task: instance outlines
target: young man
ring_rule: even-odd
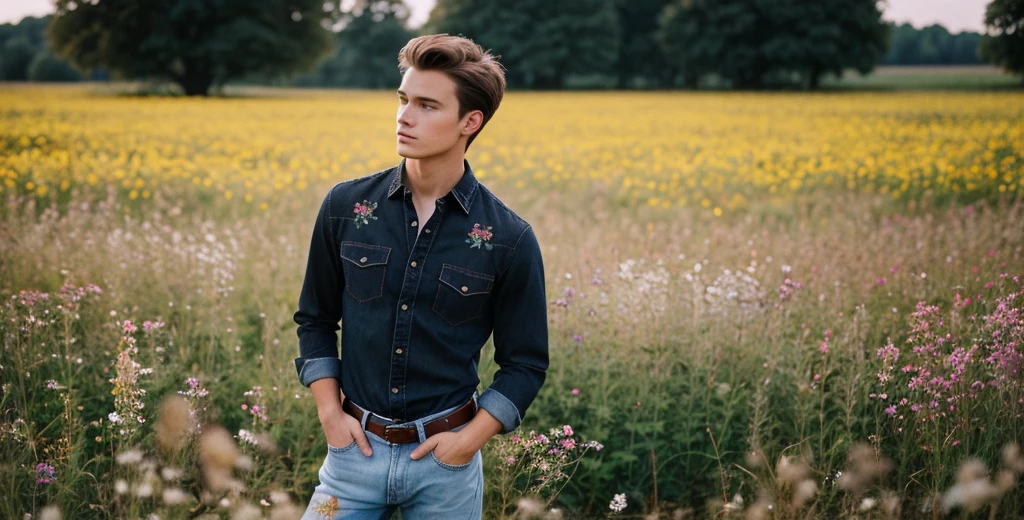
[[[405,520],[481,518],[483,484],[481,448],[493,435],[514,430],[542,385],[549,362],[544,274],[540,249],[531,226],[478,182],[464,156],[468,147],[499,106],[505,87],[504,73],[496,59],[467,38],[431,34],[411,40],[398,55],[403,79],[398,91],[397,152],[404,158],[397,167],[335,185],[327,194],[316,220],[297,313],[300,357],[294,359],[300,381],[312,390],[329,449],[304,518],[388,518],[398,508]],[[497,372],[490,387],[477,396],[479,352],[492,333]],[[341,319],[341,358],[336,344]]]

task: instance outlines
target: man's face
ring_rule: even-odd
[[[405,73],[397,93],[399,102],[397,114],[397,153],[404,158],[423,159],[446,153],[458,144],[462,153],[466,145],[460,143],[460,139],[463,135],[473,111],[460,118],[455,82],[442,72],[434,70],[420,70],[416,68],[409,68]]]

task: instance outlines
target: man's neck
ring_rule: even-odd
[[[458,184],[464,173],[464,154],[447,154],[446,155],[420,159],[406,158],[405,163],[405,176],[403,180],[416,198],[433,199],[441,198],[449,192]]]

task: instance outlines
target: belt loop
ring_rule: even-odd
[[[367,422],[368,421],[371,414],[372,413],[367,410],[360,408],[363,411],[361,419],[360,418],[361,429],[365,431]]]
[[[416,428],[420,443],[425,442],[426,438],[424,427],[424,420],[416,420],[414,423]]]

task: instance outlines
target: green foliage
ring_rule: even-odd
[[[248,76],[270,77],[297,73],[311,68],[332,49],[330,14],[320,0],[277,0],[255,3],[244,0],[226,0],[215,4],[202,0],[182,0],[143,3],[127,0],[105,0],[100,2],[80,3],[70,0],[57,0],[57,11],[46,33],[55,54],[69,60],[79,69],[87,71],[103,68],[123,78],[151,78],[168,79],[180,85],[187,95],[205,95],[211,87]]]
[[[889,49],[884,59],[884,63],[890,65],[970,65],[983,63],[978,55],[978,49],[983,36],[979,33],[965,32],[953,35],[941,25],[932,25],[917,29],[908,23],[891,27],[891,41]]]
[[[986,7],[985,24],[989,31],[982,41],[980,52],[983,59],[1001,67],[1011,73],[1024,75],[1024,0],[994,0]]]
[[[33,46],[24,38],[20,37],[17,37],[6,40],[0,48],[0,79],[11,81],[23,81],[27,79],[29,65],[31,62],[35,53]]]
[[[737,88],[797,85],[817,89],[824,74],[840,75],[843,69],[853,68],[864,74],[871,71],[887,46],[887,27],[881,19],[882,14],[875,0],[829,0],[825,2],[775,2],[767,0],[729,0],[717,2],[702,0],[689,0],[666,7],[661,17],[658,37],[670,62],[682,72],[684,85],[696,86],[706,77],[712,75]]]
[[[425,28],[426,32],[439,32],[464,35],[497,54],[508,72],[506,78],[509,85],[529,88],[560,89],[565,87],[569,75],[615,74],[619,51],[620,28],[613,0],[582,0],[571,2],[550,2],[543,0],[526,0],[512,4],[482,0],[439,0]]]
[[[28,69],[28,79],[32,81],[43,82],[60,82],[77,81],[81,79],[81,75],[72,67],[66,62],[58,59],[51,54],[48,50],[43,50],[36,53]]]
[[[321,63],[315,72],[301,78],[297,84],[304,86],[324,86],[362,88],[396,88],[401,81],[397,68],[397,53],[414,35],[407,27],[408,9],[401,0],[361,0],[349,10],[339,12],[338,24],[344,27],[336,34],[336,53]]]

